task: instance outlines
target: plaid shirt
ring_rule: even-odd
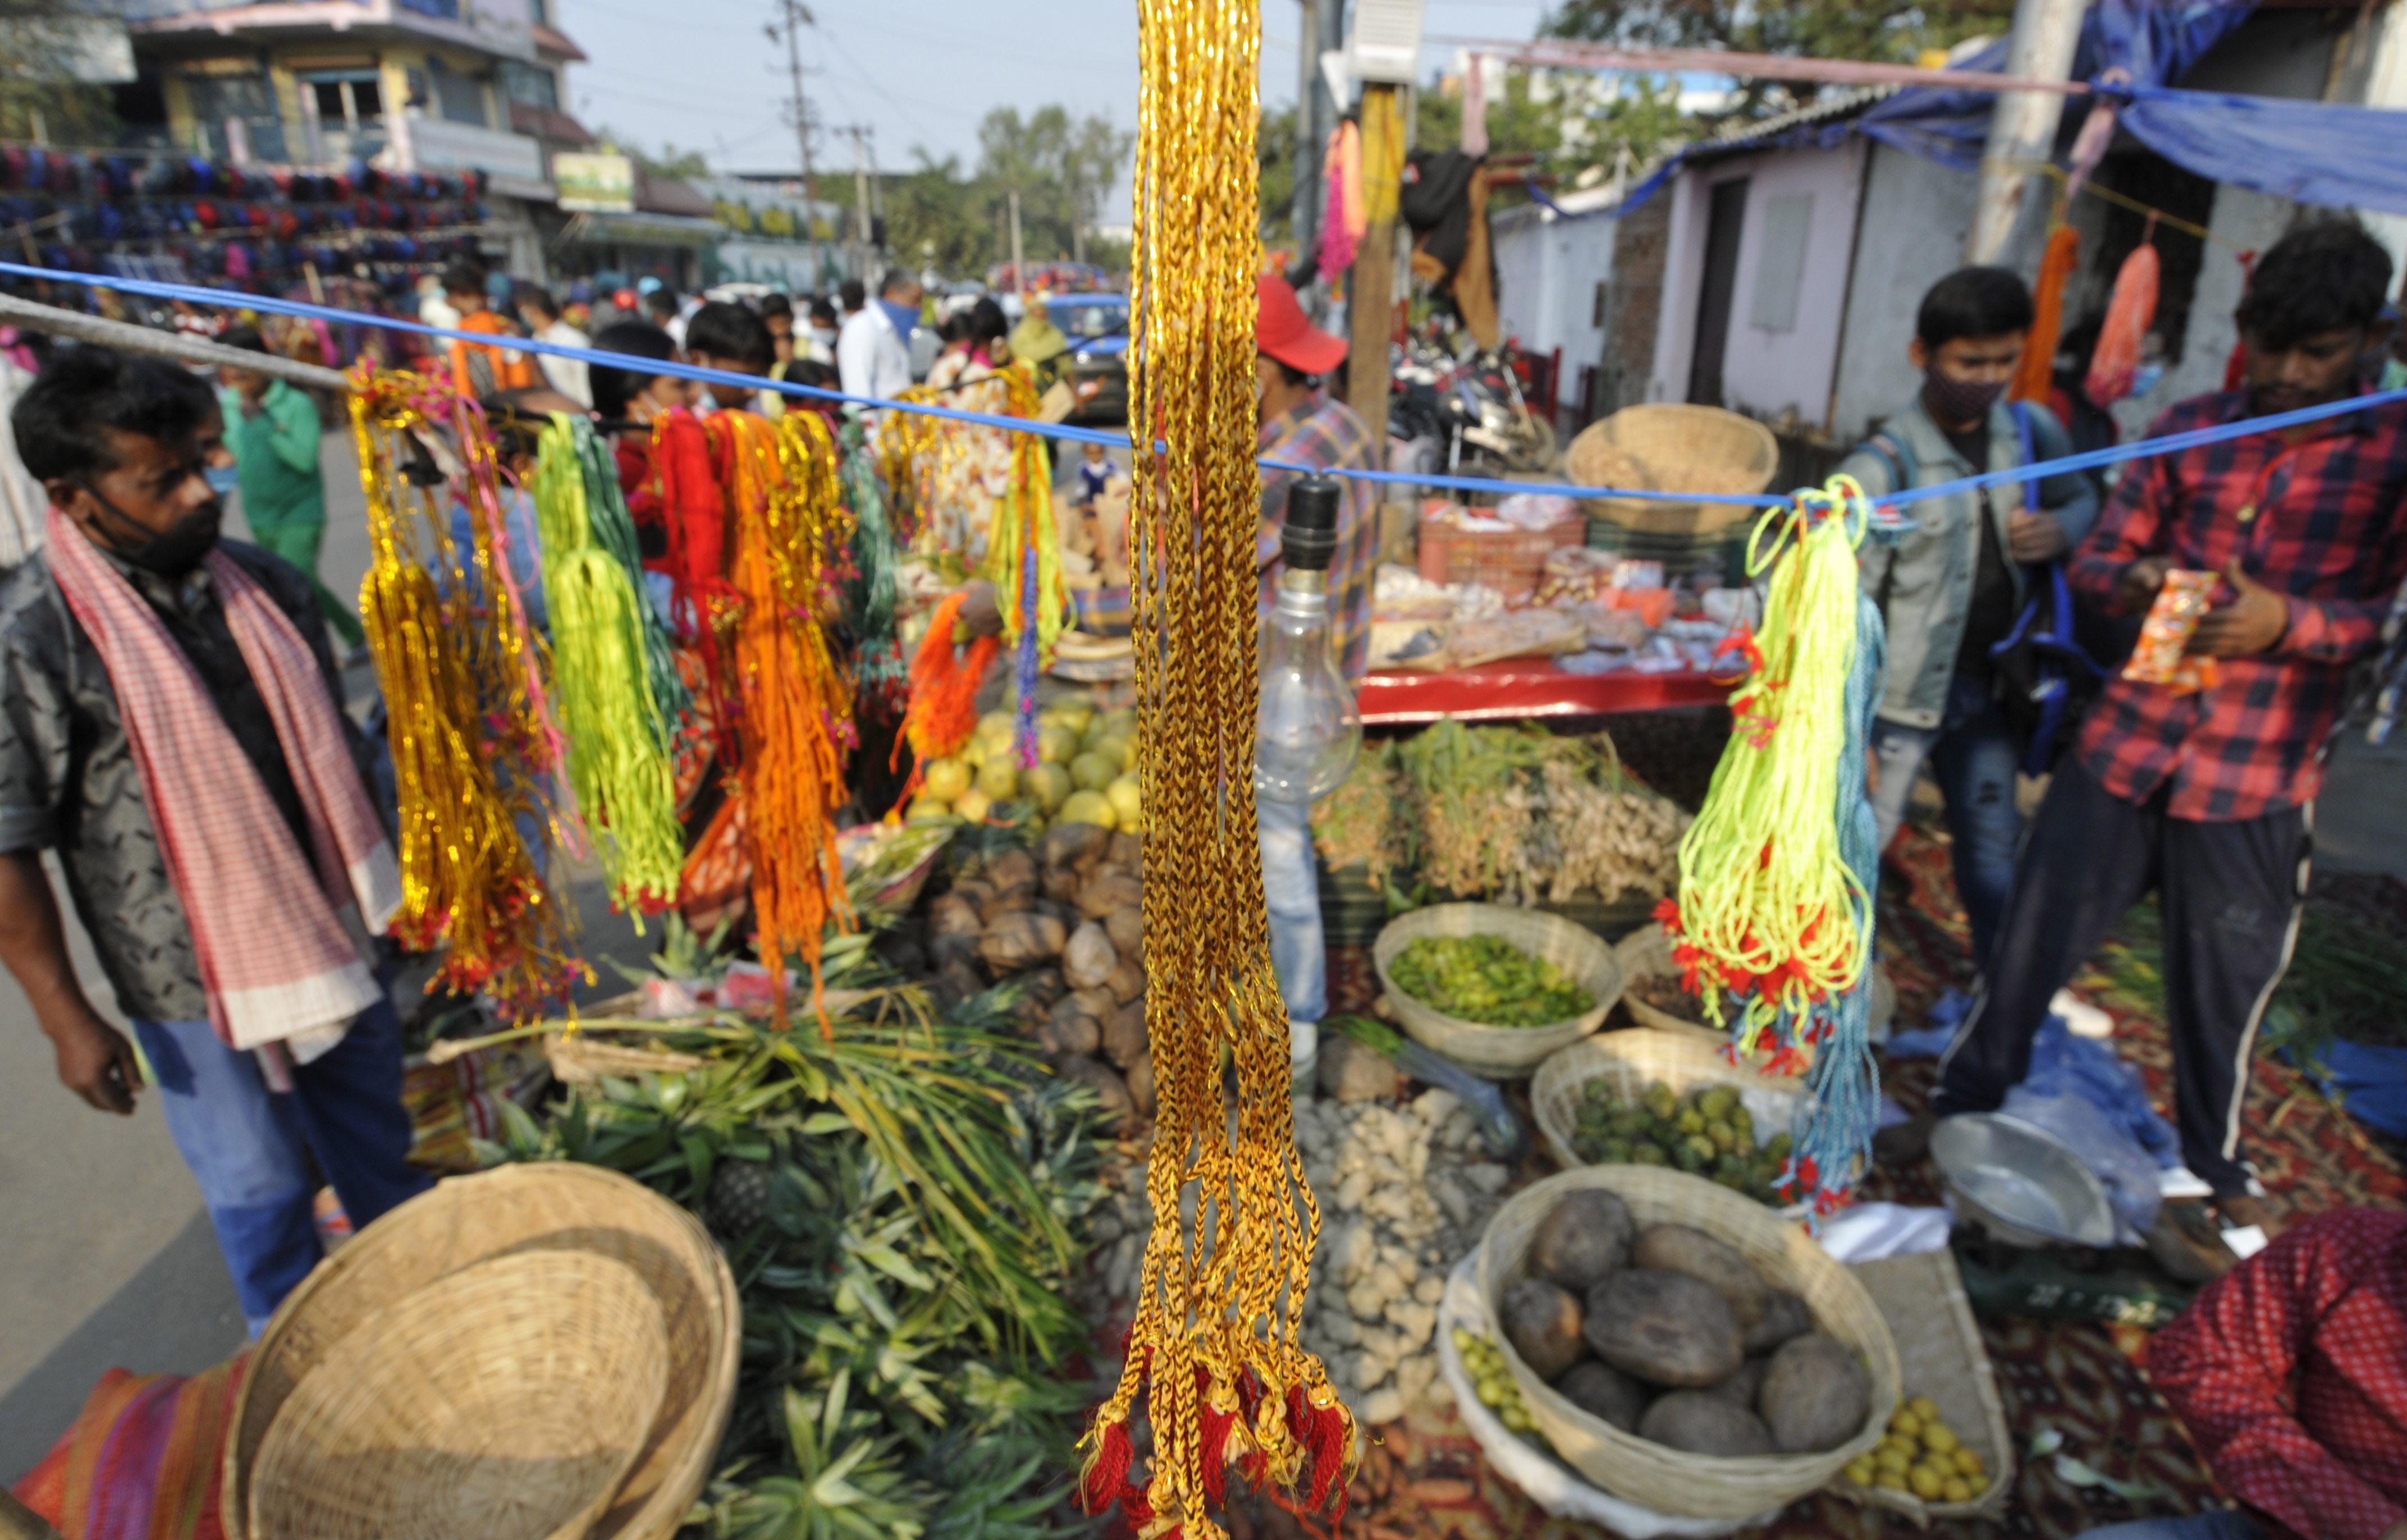
[[[1374,482],[1344,479],[1337,546],[1328,576],[1330,611],[1341,669],[1348,680],[1359,680],[1366,670],[1369,644],[1370,597],[1378,543],[1378,487]],[[1343,403],[1317,392],[1291,411],[1262,424],[1257,442],[1266,457],[1326,468],[1376,469],[1366,424]],[[1272,604],[1281,548],[1287,488],[1298,473],[1262,468],[1260,521],[1256,560],[1261,574],[1261,606],[1266,613]]]
[[[2369,1209],[2340,1209],[2306,1220],[2200,1292],[2192,1306],[2148,1342],[2148,1377],[2178,1417],[2220,1486],[2245,1506],[2268,1534],[2330,1540],[2374,1540],[2407,1518],[2407,1216]]]
[[[2070,562],[2068,576],[2073,588],[2115,611],[2116,583],[2125,566],[2144,556],[2164,556],[2182,568],[2220,571],[2236,556],[2255,579],[2286,595],[2289,625],[2281,640],[2261,655],[2219,660],[2220,685],[2189,696],[2114,677],[2087,717],[2079,745],[2081,763],[2112,793],[2136,804],[2170,787],[2170,815],[2193,821],[2241,820],[2309,803],[2320,788],[2323,750],[2340,718],[2349,664],[2375,650],[2391,595],[2407,575],[2407,408],[2393,405],[2327,420],[2315,435],[2289,445],[2274,433],[2251,435],[2140,462],[2119,483],[2104,516]],[[2171,407],[2149,430],[2156,437],[2241,420],[2250,414],[2246,392],[2200,396]]]

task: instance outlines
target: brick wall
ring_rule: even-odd
[[[1659,191],[1635,212],[1618,220],[1607,306],[1603,368],[1598,382],[1597,414],[1602,415],[1645,400],[1660,315],[1673,196],[1668,186]]]

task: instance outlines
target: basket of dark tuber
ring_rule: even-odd
[[[1574,1169],[1543,1180],[1512,1198],[1490,1220],[1480,1256],[1480,1283],[1506,1363],[1535,1423],[1562,1459],[1604,1490],[1663,1514],[1700,1518],[1748,1518],[1816,1490],[1879,1444],[1901,1390],[1901,1362],[1887,1325],[1863,1287],[1799,1227],[1730,1190],[1677,1171],[1633,1164]]]
[[[1623,977],[1611,948],[1579,925],[1541,911],[1487,904],[1444,904],[1412,911],[1389,923],[1374,945],[1372,958],[1396,1020],[1413,1039],[1488,1078],[1521,1077],[1556,1050],[1595,1032],[1620,993]]]
[[[1729,1062],[1711,1043],[1692,1034],[1637,1028],[1598,1034],[1560,1050],[1539,1067],[1530,1090],[1531,1107],[1549,1151],[1564,1168],[1608,1163],[1638,1163],[1684,1170],[1778,1207],[1774,1185],[1787,1159],[1802,1081]]]

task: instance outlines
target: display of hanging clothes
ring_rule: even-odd
[[[1330,135],[1323,161],[1327,207],[1321,223],[1318,271],[1332,275],[1348,270],[1356,259],[1358,246],[1368,227],[1362,201],[1360,132],[1356,122],[1349,119],[1341,121]]]
[[[2050,232],[2033,292],[2034,317],[2009,394],[2013,400],[2047,403],[2053,392],[2053,364],[2062,328],[2064,291],[2077,264],[2079,239],[2077,229],[2061,221]]]
[[[2153,241],[2155,220],[2151,216],[2140,244],[2127,256],[2118,271],[2085,386],[2090,399],[2103,406],[2130,394],[2145,339],[2158,309],[2161,264]]]
[[[361,611],[387,710],[396,785],[404,903],[390,931],[413,949],[445,953],[437,981],[461,992],[483,992],[510,1019],[523,1019],[565,1004],[569,984],[585,971],[575,956],[575,911],[551,882],[555,842],[570,812],[560,778],[563,743],[551,722],[539,647],[507,576],[495,451],[479,409],[439,378],[358,370],[349,401],[366,498],[373,563],[361,589]],[[464,549],[452,540],[449,505],[455,494],[472,512],[473,542]]]

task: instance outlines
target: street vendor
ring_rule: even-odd
[[[480,398],[501,391],[528,388],[544,383],[532,353],[490,344],[474,344],[455,338],[445,343],[449,365],[456,387],[462,393]],[[520,335],[517,325],[491,307],[487,289],[487,271],[476,263],[460,261],[444,269],[443,285],[446,300],[459,317],[452,330],[513,338]]]
[[[1258,278],[1258,442],[1263,458],[1322,471],[1374,468],[1372,433],[1349,406],[1321,389],[1321,379],[1344,364],[1348,346],[1308,321],[1290,284],[1274,274]],[[1290,1020],[1291,1040],[1298,1059],[1309,1058],[1326,1005],[1326,951],[1315,867],[1309,806],[1262,802],[1256,807],[1274,962]],[[1331,631],[1339,666],[1348,682],[1360,682],[1368,660],[1371,580],[1378,541],[1378,494],[1374,482],[1346,478],[1334,555],[1327,574]],[[1256,557],[1264,609],[1270,606],[1276,583],[1289,485],[1304,473],[1263,466],[1260,511]]]
[[[253,1334],[321,1257],[311,1209],[322,1176],[361,1227],[427,1185],[406,1162],[412,1127],[401,1102],[401,1025],[375,971],[370,934],[400,905],[398,865],[360,773],[365,748],[345,713],[321,615],[307,576],[264,549],[219,541],[222,507],[203,471],[221,457],[221,421],[207,387],[180,367],[88,347],[59,358],[20,399],[12,418],[18,451],[49,497],[45,548],[0,579],[0,958],[26,993],[69,1089],[101,1110],[131,1115],[145,1072],[131,1041],[100,1016],[78,982],[42,854],[56,851],[77,910],[152,1074],[169,1128],[203,1194]]]
[[[2219,575],[2215,596],[2186,649],[2219,668],[2219,681],[2193,691],[2113,677],[2084,722],[2077,746],[2058,765],[2025,843],[1984,988],[1945,1055],[1933,1106],[1939,1116],[1995,1108],[2024,1077],[2050,1002],[2139,899],[2155,891],[2163,907],[2164,973],[2182,1156],[2231,1225],[2266,1225],[2272,1217],[2242,1154],[2242,1117],[2257,1027],[2292,953],[2308,873],[2312,807],[2353,663],[2373,651],[2407,566],[2407,406],[2391,404],[2166,453],[2133,463],[2069,567],[2075,591],[2119,614],[2145,614],[2173,568]],[[2149,430],[2157,437],[2340,401],[2363,390],[2360,365],[2385,299],[2391,262],[2380,245],[2355,223],[2320,223],[2292,231],[2260,258],[2237,312],[2245,385],[2175,404]],[[1895,1130],[1888,1153],[1906,1154],[1918,1135]]]
[[[2407,1540],[2407,1215],[2370,1209],[2343,1209],[2315,1216],[2215,1282],[2148,1344],[2148,1378],[2182,1423],[2219,1488],[2240,1504],[2186,1518],[2151,1519],[2090,1533],[2085,1540]]]
[[[1861,554],[1862,582],[1883,607],[1889,643],[1886,690],[1873,727],[1878,848],[1885,849],[1901,825],[1921,764],[1929,760],[1944,799],[1956,882],[1968,919],[1976,967],[1985,964],[2006,905],[2021,828],[2015,780],[2023,751],[2003,706],[1992,649],[2013,631],[2041,565],[2068,553],[2095,522],[2099,498],[2090,481],[2075,473],[2042,478],[2035,491],[2019,482],[1924,501],[1904,509],[1916,527],[1893,547],[1868,540]],[[2034,307],[2022,278],[2000,267],[1967,267],[1940,279],[1922,298],[1908,357],[1923,377],[1913,396],[1840,466],[1875,498],[1910,486],[1930,485],[2070,452],[2070,436],[2046,406],[2001,399],[2019,365]]]

